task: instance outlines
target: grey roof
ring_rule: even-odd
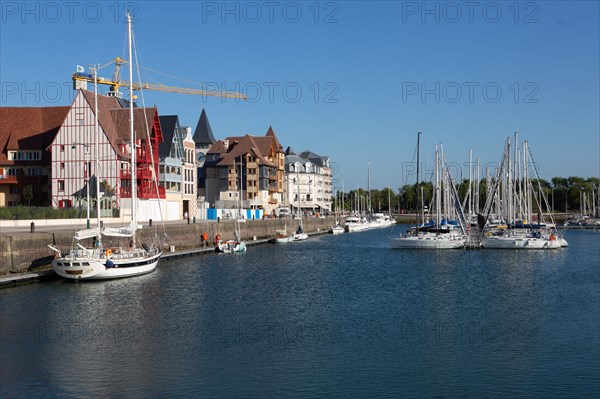
[[[208,147],[217,141],[214,137],[212,130],[204,109],[203,108],[200,117],[194,133],[193,139],[196,144],[202,147]]]
[[[122,98],[115,97],[121,107],[121,108],[128,109],[130,101],[126,99]],[[133,108],[138,108],[138,107],[136,102],[133,102]]]
[[[328,159],[328,157],[326,156],[321,156],[312,152],[313,151],[305,150],[299,154],[299,156],[305,159],[310,161],[314,164],[321,166],[325,166]]]
[[[299,162],[300,166],[299,171],[301,173],[306,171],[305,164],[307,160],[295,154],[290,154],[292,155],[287,155],[285,156],[285,160],[286,170],[289,172],[295,172],[295,170],[291,166]]]
[[[286,157],[288,155],[296,155],[292,149],[291,146],[287,146],[289,147],[286,149],[285,153]]]
[[[173,137],[175,133],[175,129],[179,127],[179,121],[177,115],[168,115],[166,116],[159,116],[160,123],[163,136],[163,141],[158,144],[159,150],[159,159],[163,159],[169,156],[171,151],[171,147],[173,143]]]

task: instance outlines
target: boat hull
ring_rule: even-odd
[[[107,261],[110,259],[102,258],[76,257],[67,256],[55,259],[52,263],[53,270],[61,277],[74,280],[98,280],[122,278],[130,277],[144,274],[152,272],[156,267],[162,252],[144,257],[137,257],[118,259],[111,259],[113,267],[107,267]]]
[[[306,233],[295,233],[293,236],[293,240],[296,241],[300,241],[308,239],[308,234]]]
[[[390,245],[392,249],[434,249],[438,250],[447,249],[459,249],[464,247],[464,240],[460,239],[452,239],[444,237],[412,236],[406,237],[398,237],[390,239]]]
[[[245,243],[243,242],[231,241],[227,241],[218,244],[217,249],[216,247],[217,252],[228,253],[242,252],[246,251],[247,248]]]
[[[523,237],[483,237],[481,241],[483,248],[502,249],[528,249],[532,250],[539,249],[543,250],[546,249],[556,249],[561,248],[561,243],[557,240],[552,240],[539,238]]]
[[[270,242],[273,243],[280,244],[284,244],[295,241],[293,240],[295,239],[291,236],[287,236],[283,237],[276,237],[271,239]]]

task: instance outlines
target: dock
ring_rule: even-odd
[[[12,287],[60,278],[56,274],[53,269],[45,269],[36,272],[18,273],[0,276],[0,288],[5,288]],[[207,246],[182,250],[175,250],[175,246],[172,246],[173,251],[163,253],[161,260],[169,261],[181,258],[197,256],[204,254],[214,253],[216,248],[212,245],[205,245]],[[269,243],[270,239],[259,239],[246,241],[246,246],[254,246]],[[319,230],[317,231],[306,233],[311,236],[327,234],[327,230]]]

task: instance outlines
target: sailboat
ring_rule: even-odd
[[[343,234],[345,231],[344,227],[340,224],[338,217],[340,214],[339,210],[341,205],[340,204],[343,200],[344,199],[340,200],[339,190],[338,193],[336,197],[336,214],[335,225],[330,228],[328,232],[331,234],[335,235],[339,234]],[[343,205],[342,208],[343,210]]]
[[[298,174],[297,182],[298,200],[298,210],[299,224],[298,228],[295,233],[294,232],[292,236],[295,242],[296,241],[300,241],[308,239],[308,234],[304,232],[303,227],[303,221],[301,208],[300,193],[300,187],[299,183],[300,179],[300,174]]]
[[[129,120],[131,156],[130,161],[131,178],[132,220],[128,225],[121,228],[101,227],[100,219],[98,178],[96,178],[97,186],[96,194],[97,212],[97,224],[96,228],[77,231],[74,235],[72,247],[68,253],[64,254],[53,245],[48,245],[55,253],[55,258],[52,263],[52,267],[57,274],[64,278],[77,280],[108,279],[128,277],[139,275],[151,272],[155,269],[162,254],[162,241],[157,238],[150,245],[137,243],[136,232],[140,227],[137,222],[136,206],[137,202],[135,134],[133,127],[133,79],[132,62],[129,62],[129,86],[131,99],[129,103]],[[97,79],[97,72],[94,68],[95,97],[96,171],[99,165]],[[127,14],[129,58],[132,61],[132,39],[131,16]],[[104,239],[108,240],[108,236],[112,239],[123,240],[126,244],[105,245]],[[82,246],[83,240],[93,239],[91,247]]]
[[[518,132],[515,132],[514,145],[514,157],[511,161],[511,145],[510,138],[507,138],[501,167],[489,201],[486,205],[485,216],[482,215],[481,232],[482,230],[481,241],[483,248],[506,249],[557,249],[569,245],[555,228],[555,224],[547,225],[538,220],[536,224],[531,223],[532,217],[532,189],[529,177],[529,157],[533,161],[527,140],[523,142],[522,154],[518,149]],[[504,211],[503,217],[507,223],[501,228],[486,224],[486,220],[491,210],[493,199],[496,198],[496,188],[502,183],[501,195],[495,200],[503,205]],[[535,166],[534,171],[539,184],[539,177]],[[538,209],[542,210],[542,204],[538,202]]]
[[[294,240],[294,236],[288,233],[287,230],[287,218],[284,218],[284,230],[277,230],[276,233],[275,237],[269,240],[269,242],[279,244],[293,242]]]
[[[243,164],[240,156],[240,183],[239,198],[236,204],[236,213],[234,239],[232,240],[222,241],[218,240],[216,248],[217,252],[227,253],[242,252],[246,251],[247,247],[245,243],[241,240],[241,231],[240,224],[241,214],[240,216],[241,209],[242,187],[242,166]],[[234,162],[234,171],[235,169],[235,160]]]
[[[442,223],[441,216],[441,203],[440,168],[441,162],[436,145],[435,156],[435,183],[434,190],[436,217],[435,221],[426,225],[417,221],[417,225],[411,229],[405,234],[390,239],[390,245],[392,249],[458,249],[464,247],[464,235],[456,231],[455,226]],[[420,134],[419,131],[417,145],[417,187],[419,183],[419,156]],[[417,188],[417,203],[419,197]]]

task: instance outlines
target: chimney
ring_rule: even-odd
[[[229,146],[229,141],[228,139],[224,139],[223,142],[223,143],[225,150],[228,150]]]

